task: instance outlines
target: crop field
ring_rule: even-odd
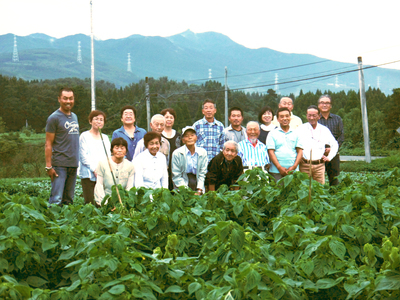
[[[234,299],[400,299],[400,279],[399,235],[400,215],[400,170],[396,168],[384,173],[374,174],[342,174],[340,186],[330,188],[313,182],[310,190],[308,176],[299,172],[287,176],[277,184],[257,169],[245,173],[239,183],[241,190],[231,192],[225,187],[198,197],[184,188],[174,195],[167,190],[132,189],[128,192],[120,190],[124,207],[118,204],[115,190],[102,209],[83,204],[80,185],[74,205],[48,208],[49,180],[0,180],[0,299]]]

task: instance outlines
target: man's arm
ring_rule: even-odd
[[[301,160],[303,156],[303,149],[296,147],[297,154],[295,162],[292,166],[287,169],[288,172],[293,171],[296,169]]]
[[[275,154],[275,149],[268,149],[268,152],[270,160],[275,166],[278,170],[279,172],[282,176],[286,176],[288,173],[288,169],[282,167],[278,161],[278,160]]]
[[[340,148],[344,141],[344,127],[342,119],[339,116],[339,120],[338,125],[340,134],[337,140],[338,144],[339,144],[339,148]]]
[[[55,133],[46,132],[45,151],[45,157],[46,167],[51,167],[52,165],[51,159],[52,157],[52,146],[54,142],[55,137]],[[51,179],[52,182],[54,179],[54,177],[58,177],[58,175],[54,169],[54,168],[51,169],[46,172]]]

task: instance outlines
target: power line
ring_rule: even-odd
[[[291,66],[274,69],[267,70],[254,72],[241,74],[234,75],[228,76],[231,77],[238,77],[251,75],[265,73],[272,72],[289,69],[301,67],[311,65],[322,63],[329,61],[332,61],[330,60],[324,60],[320,61],[309,63]],[[204,80],[209,81],[210,79],[211,78],[204,78],[202,79],[197,79],[186,81],[188,84],[189,82],[204,81]],[[211,79],[216,79],[226,78],[223,76],[219,77],[215,77]]]

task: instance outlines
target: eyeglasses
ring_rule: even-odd
[[[307,118],[318,118],[318,115],[316,114],[307,114]]]
[[[324,102],[323,101],[319,102],[319,104],[324,105],[329,105],[332,103],[328,102]]]

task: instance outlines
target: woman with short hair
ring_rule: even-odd
[[[143,138],[144,144],[146,150],[142,152],[136,157],[135,162],[135,187],[138,188],[142,187],[155,189],[158,188],[168,188],[168,177],[166,157],[163,153],[159,152],[160,147],[161,143],[161,135],[158,133],[152,131],[145,134]]]
[[[114,139],[111,143],[111,159],[107,160],[107,159],[100,161],[96,169],[97,176],[97,180],[95,188],[95,199],[97,205],[101,205],[102,201],[106,195],[111,195],[111,188],[114,184],[113,177],[110,170],[109,161],[111,166],[115,179],[117,185],[120,185],[127,190],[129,190],[133,187],[134,179],[134,165],[129,161],[125,158],[127,151],[128,145],[125,139],[120,137]]]
[[[88,119],[91,126],[91,129],[82,133],[79,139],[79,153],[80,161],[78,174],[81,179],[84,200],[86,204],[90,203],[94,204],[94,190],[96,183],[96,169],[99,161],[103,160],[110,156],[110,142],[108,136],[104,134],[100,135],[100,131],[103,127],[106,121],[106,116],[104,112],[97,110],[93,110],[89,115]],[[107,152],[104,149],[102,139],[103,139]]]
[[[171,191],[173,188],[172,175],[171,171],[171,167],[172,155],[175,150],[181,146],[181,134],[174,129],[173,130],[174,123],[177,117],[176,114],[175,110],[172,108],[167,108],[163,110],[162,109],[161,113],[165,118],[165,127],[163,133],[162,131],[162,136],[166,139],[167,139],[170,145],[169,160],[168,169],[169,185],[168,187]]]
[[[265,144],[266,144],[266,140],[269,133],[269,132],[277,127],[276,125],[272,124],[272,121],[274,117],[274,114],[272,108],[268,106],[264,106],[261,110],[258,116],[258,120],[261,125],[260,126],[260,134],[258,138],[258,140]]]

